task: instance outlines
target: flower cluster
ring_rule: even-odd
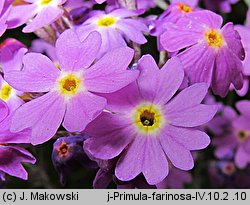
[[[187,172],[192,169],[203,170],[202,157],[211,160],[206,162],[209,167],[206,174],[212,179],[217,179],[218,187],[236,187],[237,181],[249,174],[250,152],[250,103],[249,97],[250,54],[250,37],[249,17],[244,24],[235,25],[231,22],[224,22],[221,13],[231,13],[231,6],[239,1],[229,0],[212,1],[186,0],[170,0],[168,4],[164,1],[143,0],[7,0],[1,0],[0,7],[0,181],[9,181],[8,175],[28,180],[28,171],[34,183],[45,187],[50,180],[44,161],[47,152],[52,158],[52,163],[59,176],[62,185],[66,187],[72,176],[81,169],[81,173],[93,172],[97,175],[92,179],[94,188],[106,188],[114,184],[119,188],[182,188],[196,180],[197,176]],[[39,169],[43,169],[43,182],[37,183],[35,176]],[[211,144],[214,148],[214,156],[207,155],[205,149]],[[227,184],[225,176],[238,176]],[[158,16],[152,14],[152,10],[160,11]],[[237,175],[243,168],[245,175]],[[243,187],[249,187],[248,179]],[[243,98],[239,101],[238,94]]]

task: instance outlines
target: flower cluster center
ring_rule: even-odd
[[[4,100],[2,101],[7,101],[9,99],[12,92],[12,87],[10,85],[6,84],[5,85],[4,84],[0,90],[0,99]]]
[[[101,27],[109,27],[115,24],[117,20],[116,19],[115,17],[111,16],[105,16],[101,18],[97,21],[97,25]]]
[[[69,74],[65,76],[59,80],[59,85],[61,93],[64,94],[72,95],[76,94],[79,90],[81,85],[81,81],[80,77],[77,76],[73,74]]]
[[[143,132],[145,133],[149,133],[154,132],[158,130],[161,128],[164,121],[162,113],[160,108],[154,105],[150,104],[144,104],[139,106],[135,109],[134,116],[134,123],[138,129],[138,130]]]
[[[141,113],[140,118],[141,122],[143,126],[153,126],[155,122],[155,113],[148,111],[150,110],[145,110]]]
[[[181,3],[183,4],[179,4],[178,6],[181,11],[185,13],[188,13],[193,11],[193,10],[189,5],[185,4]]]
[[[213,29],[211,30],[210,30],[205,33],[205,37],[207,42],[209,46],[217,48],[222,47],[224,40],[222,34],[220,32]]]

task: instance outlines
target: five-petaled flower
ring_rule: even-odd
[[[85,126],[99,115],[107,105],[106,99],[98,95],[98,93],[112,93],[122,88],[135,80],[138,75],[138,71],[126,70],[133,57],[133,50],[126,47],[119,48],[112,51],[103,56],[99,61],[93,63],[101,45],[101,38],[98,32],[91,33],[84,41],[80,41],[76,34],[73,30],[67,30],[61,35],[56,44],[56,50],[60,68],[58,69],[50,59],[43,55],[35,53],[29,53],[24,56],[23,61],[24,67],[22,71],[11,71],[5,73],[5,79],[11,86],[18,90],[25,92],[40,92],[45,94],[23,105],[14,113],[11,130],[17,132],[27,128],[32,128],[31,144],[40,144],[50,139],[54,135],[61,124],[70,132],[80,131],[84,130]]]
[[[106,96],[108,100],[108,105],[107,109],[111,112],[104,112],[91,123],[87,126],[86,131],[92,138],[86,140],[84,147],[90,154],[97,158],[105,160],[111,159],[120,156],[116,165],[115,174],[117,178],[123,181],[130,181],[142,172],[149,184],[156,184],[162,181],[168,174],[168,159],[176,167],[183,170],[188,170],[192,169],[194,165],[193,158],[190,151],[202,149],[209,145],[210,140],[207,134],[195,128],[211,120],[217,111],[217,106],[200,104],[207,92],[208,86],[204,83],[196,84],[184,90],[173,98],[183,81],[184,73],[181,63],[177,58],[173,58],[166,63],[160,70],[154,60],[150,55],[146,55],[139,61],[138,68],[141,72],[137,81],[114,93]]]

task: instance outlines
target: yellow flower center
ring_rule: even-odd
[[[66,75],[59,79],[59,89],[62,94],[71,96],[77,94],[82,87],[82,78],[81,80],[80,76],[70,73]]]
[[[162,126],[164,122],[164,118],[162,114],[161,108],[151,104],[144,104],[140,105],[136,108],[133,116],[134,118],[134,123],[138,130],[144,133],[152,133],[158,131]]]
[[[187,13],[194,11],[193,10],[189,5],[185,4],[179,4],[178,7],[182,12]]]
[[[205,37],[207,42],[209,46],[216,48],[219,48],[223,46],[224,40],[224,39],[221,33],[220,32],[213,29],[210,30],[205,33]]]
[[[116,22],[117,21],[115,17],[111,16],[105,16],[101,18],[97,21],[97,25],[100,27],[108,27],[113,26]]]
[[[52,0],[41,0],[41,5],[44,6],[49,4]]]
[[[239,132],[238,130],[237,137],[240,142],[245,142],[248,138],[250,134],[250,132],[246,130],[240,130]]]
[[[6,101],[10,98],[12,91],[12,87],[8,84],[6,84],[8,83],[4,84],[0,90],[0,99],[4,100],[2,101]]]

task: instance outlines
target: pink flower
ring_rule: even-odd
[[[186,49],[177,55],[180,59],[184,66],[184,69],[191,83],[204,82],[209,83],[215,95],[226,96],[231,82],[235,87],[237,89],[241,89],[243,85],[243,77],[242,70],[243,72],[242,60],[244,60],[245,55],[243,45],[242,47],[241,39],[237,31],[235,31],[232,23],[228,23],[221,28],[223,20],[222,17],[210,11],[198,11],[190,13],[185,17],[180,19],[176,24],[169,24],[165,33],[161,37],[161,43],[167,52],[177,52],[183,49]]]
[[[14,113],[11,130],[17,132],[27,128],[32,128],[31,141],[32,144],[39,144],[48,140],[54,135],[61,124],[70,132],[82,131],[88,123],[95,119],[103,110],[106,106],[106,99],[97,95],[100,93],[112,93],[122,88],[136,79],[138,75],[138,71],[134,71],[126,70],[133,57],[133,50],[126,47],[119,48],[108,53],[99,60],[93,64],[101,44],[101,38],[98,32],[91,33],[84,41],[80,41],[73,30],[66,30],[59,38],[56,43],[56,52],[60,68],[58,69],[50,59],[43,55],[35,53],[29,53],[24,56],[23,61],[24,66],[22,71],[11,71],[5,73],[5,79],[11,86],[18,90],[25,92],[36,92],[45,94],[23,105]]]
[[[156,184],[162,181],[168,174],[169,159],[175,167],[184,170],[189,170],[193,168],[194,164],[193,158],[190,151],[202,149],[206,147],[210,142],[208,135],[196,128],[212,119],[217,110],[217,106],[200,104],[207,92],[207,85],[203,83],[194,85],[185,89],[177,95],[173,97],[182,83],[184,75],[181,63],[177,58],[173,58],[166,63],[160,70],[154,60],[150,55],[146,55],[139,61],[138,68],[141,72],[137,82],[133,83],[119,91],[109,95],[105,95],[108,100],[108,112],[104,112],[90,124],[87,126],[86,131],[92,138],[86,140],[84,146],[90,155],[103,160],[118,158],[115,170],[115,174],[118,179],[122,181],[129,181],[133,179],[142,172],[150,186]]]

